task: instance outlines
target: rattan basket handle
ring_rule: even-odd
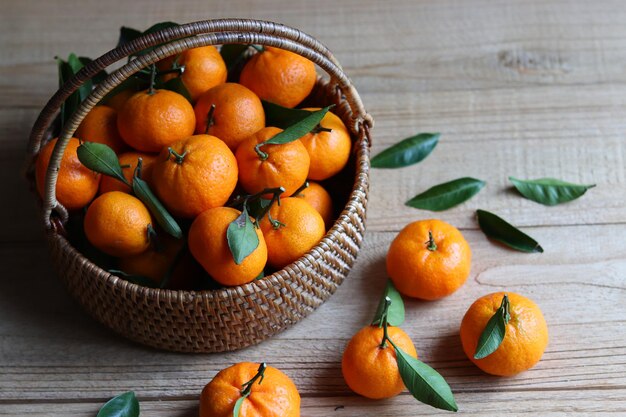
[[[299,54],[316,63],[330,75],[331,79],[345,96],[352,112],[352,122],[349,128],[363,140],[368,140],[368,134],[362,134],[372,126],[372,118],[366,113],[357,91],[329,51],[320,42],[296,29],[270,22],[244,19],[224,19],[196,22],[165,29],[140,37],[129,43],[114,49],[93,61],[74,77],[61,87],[49,101],[40,114],[32,130],[29,143],[30,155],[34,157],[39,150],[45,133],[52,122],[62,103],[88,79],[109,65],[148,47],[168,42],[132,60],[109,75],[100,83],[82,103],[66,123],[53,150],[46,176],[43,200],[43,219],[46,226],[52,229],[51,214],[53,210],[57,211],[64,223],[67,219],[67,211],[56,199],[56,184],[61,158],[69,140],[89,111],[110,91],[130,76],[142,69],[164,58],[181,52],[187,49],[210,45],[227,44],[256,44],[279,47]]]

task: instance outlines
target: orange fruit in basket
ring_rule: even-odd
[[[330,194],[319,184],[309,180],[309,186],[293,197],[298,197],[309,203],[323,218],[326,228],[331,226],[333,219],[333,203]]]
[[[541,359],[548,342],[548,330],[546,322],[540,308],[530,299],[514,293],[495,292],[482,297],[475,301],[470,307],[463,318],[460,329],[460,335],[464,352],[473,363],[485,372],[495,375],[504,376],[511,376],[531,368]],[[475,359],[474,356],[479,339],[487,323],[500,307],[504,294],[508,295],[510,320],[506,326],[504,338],[498,348],[491,354],[481,359]]]
[[[184,241],[180,239],[176,239],[162,232],[158,237],[158,242],[144,252],[135,255],[122,257],[118,261],[118,267],[127,274],[141,276],[151,279],[156,285],[160,284],[168,272],[174,267],[174,263],[183,247]]]
[[[127,100],[118,115],[117,124],[120,133],[125,142],[137,150],[145,152],[159,152],[164,147],[193,134],[195,125],[195,116],[191,104],[181,95],[175,92],[167,90],[155,90],[151,93],[146,90],[135,94]]]
[[[172,56],[162,60],[157,64],[158,70],[166,70],[171,69],[175,61],[179,67],[184,66],[184,72],[181,74],[171,73],[162,75],[163,81],[167,81],[178,76],[180,76],[183,83],[194,102],[204,93],[213,87],[226,82],[227,70],[226,65],[218,50],[213,46],[205,46],[196,48],[188,49],[178,55]]]
[[[84,220],[84,231],[89,242],[98,249],[107,254],[118,257],[135,255],[147,250],[150,244],[149,229],[152,223],[151,215],[148,210],[140,200],[133,196],[119,191],[114,191],[101,195],[93,201],[87,210]]]
[[[128,147],[121,137],[118,131],[117,124],[117,111],[108,106],[102,105],[98,105],[93,108],[86,116],[81,123],[75,133],[76,137],[84,141],[106,144],[117,153]]]
[[[252,56],[245,65],[241,73],[239,82],[253,91],[262,99],[287,107],[294,107],[306,98],[312,90],[316,81],[316,75],[315,66],[313,62],[295,53],[278,48],[270,47],[265,47],[263,51]]]
[[[113,108],[115,110],[119,113],[126,102],[129,98],[137,92],[136,90],[132,89],[125,89],[111,97],[107,99],[105,104],[109,107]]]
[[[349,342],[342,356],[342,371],[345,382],[354,392],[370,399],[378,399],[389,398],[397,395],[405,389],[398,367],[395,350],[388,341],[383,349],[381,345],[384,332],[383,327],[373,326],[366,326],[356,333]],[[417,358],[417,352],[409,336],[401,328],[388,326],[388,337],[401,349],[412,357]]]
[[[224,205],[237,185],[238,171],[237,162],[233,154],[223,141],[211,135],[195,135],[174,143],[169,148],[164,148],[153,165],[151,176],[151,182],[157,195],[161,201],[174,215],[189,218],[194,217],[208,209]]]
[[[56,185],[56,197],[59,203],[69,210],[77,210],[87,205],[95,196],[98,190],[98,186],[100,181],[100,175],[90,170],[81,164],[77,155],[77,149],[80,145],[78,138],[71,138],[68,143],[62,157],[58,174]],[[40,196],[44,197],[45,179],[50,159],[54,148],[57,142],[57,137],[46,144],[41,150],[37,158],[35,169],[36,186]]]
[[[351,147],[351,142],[350,135],[346,127],[340,118],[332,113],[328,112],[317,127],[310,133],[300,138],[301,141],[308,151],[311,160],[309,178],[315,180],[323,180],[332,177],[341,171],[347,163],[350,155]],[[319,108],[309,108],[305,110],[313,111],[319,110]]]
[[[139,157],[142,158],[142,173],[141,178],[150,183],[151,169],[152,165],[156,159],[156,155],[137,152],[126,152],[119,155],[118,157],[124,176],[131,185]],[[128,193],[132,193],[130,187],[118,180],[112,177],[104,175],[102,178],[99,191],[101,194],[112,191],[120,191]]]
[[[299,140],[284,144],[275,144],[265,145],[260,148],[263,154],[267,155],[266,159],[255,150],[255,146],[273,137],[283,130],[275,127],[266,127],[243,141],[237,149],[236,156],[239,167],[239,179],[243,188],[250,194],[260,192],[264,189],[282,186],[286,189],[282,196],[286,197],[293,194],[306,180],[309,170],[310,159],[306,149]]]
[[[268,250],[268,264],[276,269],[280,269],[299,259],[318,243],[323,237],[325,233],[325,226],[321,215],[307,202],[299,198],[281,198],[280,204],[274,203],[269,212],[260,222],[260,226],[263,233]]]
[[[191,225],[188,238],[189,248],[193,256],[216,281],[224,285],[232,286],[245,284],[255,279],[263,270],[267,261],[267,249],[264,237],[260,229],[255,229],[259,242],[257,248],[245,258],[238,266],[235,262],[227,241],[227,227],[242,213],[236,209],[227,207],[217,207],[205,211],[198,216]]]
[[[246,362],[238,363],[219,372],[203,389],[200,398],[199,417],[232,417],[235,404],[241,397],[246,388],[245,384],[252,382],[248,385],[249,393],[243,401],[240,408],[239,417],[300,417],[300,396],[295,385],[289,377],[276,368],[269,366],[265,368],[262,378],[258,376],[259,364]]]
[[[386,260],[387,272],[398,290],[407,296],[429,300],[435,300],[451,294],[459,288],[466,280],[470,272],[471,260],[471,249],[459,230],[447,223],[440,220],[431,219],[413,222],[404,227],[396,237],[389,248]]]
[[[208,133],[221,139],[234,151],[242,141],[265,126],[265,114],[260,99],[249,89],[239,84],[233,83],[225,83],[212,88],[200,97],[194,107],[196,118],[196,134]],[[207,123],[211,124],[207,132]],[[211,113],[211,106],[216,106]]]

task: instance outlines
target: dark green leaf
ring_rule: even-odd
[[[490,212],[478,209],[477,214],[478,223],[481,229],[487,237],[500,242],[514,249],[525,252],[543,252],[543,249],[538,242],[498,216]]]
[[[77,109],[81,102],[80,92],[78,90],[73,93],[62,103],[60,111],[61,121],[61,128],[67,122],[76,109]],[[62,87],[69,79],[73,77],[74,73],[69,63],[59,58],[56,58],[58,66],[59,86]]]
[[[121,270],[113,269],[109,269],[108,272],[117,276],[123,278],[128,281],[134,283],[138,285],[147,287],[152,288],[158,288],[158,285],[151,279],[147,277],[140,275],[129,274]]]
[[[297,122],[302,120],[311,114],[311,111],[284,107],[277,104],[262,100],[262,104],[264,109],[266,120],[266,126],[275,126],[283,129],[288,127]]]
[[[190,102],[192,101],[191,96],[189,92],[183,83],[182,78],[178,76],[168,80],[164,83],[160,82],[156,83],[155,88],[160,89],[164,89],[176,92],[180,94],[186,98]]]
[[[233,409],[233,417],[239,417],[241,408],[244,401],[246,397],[245,396],[241,396],[236,402]]]
[[[92,82],[96,84],[97,84],[101,82],[106,78],[108,74],[105,70],[101,70],[96,74],[92,77]],[[91,58],[85,57],[80,57],[78,58],[84,67],[93,61]]]
[[[130,391],[119,395],[113,398],[103,405],[96,417],[138,417],[140,413],[140,409],[139,404],[135,396],[134,392]]]
[[[437,185],[414,197],[405,203],[408,206],[420,209],[435,211],[442,211],[453,207],[466,201],[475,195],[485,186],[485,182],[480,180],[468,177],[464,177],[448,182]]]
[[[246,51],[249,49],[250,45],[244,44],[225,44],[220,49],[220,53],[225,63],[228,70],[229,71],[240,63],[244,59]]]
[[[378,154],[371,159],[371,166],[374,168],[396,168],[405,167],[420,162],[430,154],[437,144],[440,136],[440,133],[422,133],[403,140]]]
[[[283,131],[266,141],[262,144],[283,144],[292,142],[306,135],[318,125],[329,110],[333,105],[314,112],[310,112],[308,116],[293,124],[288,127]]]
[[[509,303],[507,295],[505,294],[502,300],[501,305],[487,323],[479,338],[474,356],[475,359],[481,359],[491,354],[496,351],[504,339],[506,331],[506,326],[510,319],[509,308]]]
[[[556,179],[550,178],[544,178],[532,180],[521,180],[513,177],[508,177],[515,187],[524,197],[544,205],[552,206],[574,200],[582,196],[589,189],[595,187],[595,184],[586,185],[570,183]]]
[[[392,281],[388,280],[385,288],[379,303],[373,320],[371,325],[377,325],[381,323],[383,313],[385,306],[385,301],[388,296],[391,301],[387,313],[387,323],[393,326],[399,326],[404,322],[405,316],[405,310],[402,298],[400,294],[395,287]]]
[[[265,271],[261,271],[259,274],[254,280],[259,280],[265,277]]]
[[[125,43],[131,42],[133,40],[137,38],[142,35],[141,31],[131,28],[122,26],[120,29],[120,34],[117,46],[118,47]]]
[[[177,23],[167,21],[165,22],[158,23],[145,30],[142,35],[150,34],[159,31],[163,29],[179,26]],[[141,50],[134,55],[143,55],[147,53],[157,47],[166,43],[166,42]]]
[[[165,232],[178,239],[182,238],[182,230],[176,221],[153,193],[147,183],[142,179],[136,176],[133,177],[132,188],[134,193],[146,206],[155,218],[158,224],[162,227]]]
[[[230,223],[227,229],[227,241],[234,260],[237,265],[241,264],[245,258],[253,252],[259,246],[259,239],[254,226],[247,212],[246,204],[244,203],[243,211],[241,213],[235,220]]]
[[[117,156],[113,150],[108,146],[104,144],[91,142],[84,142],[77,148],[77,156],[81,163],[86,167],[96,172],[113,177],[127,184],[128,183],[124,175]]]
[[[260,220],[259,217],[270,204],[272,200],[270,199],[259,198],[248,202],[248,207],[249,215],[255,219]]]
[[[409,355],[405,352],[398,348],[395,348],[399,371],[403,381],[408,390],[418,401],[440,409],[451,411],[457,411],[458,407],[456,403],[452,392],[449,386],[443,377],[431,367]]]
[[[79,58],[73,53],[71,53],[68,58],[68,63],[72,71],[72,75],[76,75],[83,67],[83,64]],[[82,84],[78,89],[79,96],[81,102],[86,99],[91,92],[93,87],[93,83],[91,79],[89,79]]]

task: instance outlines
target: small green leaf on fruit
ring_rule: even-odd
[[[476,213],[478,222],[481,229],[486,236],[503,244],[519,251],[526,252],[543,252],[543,249],[538,242],[509,223],[500,217],[487,211],[478,209]]]
[[[440,135],[439,133],[422,133],[415,136],[407,138],[381,152],[372,158],[371,165],[374,168],[397,168],[409,166],[418,163],[427,157],[437,145]]]
[[[506,293],[503,298],[500,306],[493,316],[489,320],[479,338],[474,356],[475,359],[481,359],[486,357],[496,351],[503,341],[506,334],[506,326],[510,320],[509,305],[509,301]]]
[[[268,101],[262,100],[262,104],[264,109],[266,120],[266,126],[273,126],[284,129],[297,122],[301,121],[312,113],[311,111],[284,107]]]
[[[138,401],[133,391],[130,391],[119,395],[113,398],[103,405],[99,411],[96,417],[138,417],[140,413],[140,409]]]
[[[520,194],[528,199],[547,206],[552,206],[571,201],[576,199],[585,194],[588,189],[595,187],[595,183],[586,185],[580,184],[575,184],[552,178],[543,178],[532,180],[523,180],[512,177],[508,177]]]
[[[388,280],[380,300],[373,320],[371,325],[378,325],[382,323],[383,316],[385,308],[385,301],[387,297],[392,301],[388,308],[387,313],[387,323],[393,326],[399,326],[405,321],[405,307],[401,295],[397,290],[391,280]]]
[[[486,182],[473,178],[465,177],[434,186],[404,203],[408,206],[420,209],[434,211],[443,211],[465,202],[475,195],[485,186]]]
[[[117,156],[111,148],[105,144],[90,142],[84,142],[77,148],[77,156],[81,163],[86,167],[94,171],[117,179],[130,186],[124,175]]]
[[[237,265],[241,264],[245,258],[251,254],[259,245],[259,240],[255,227],[248,214],[246,203],[244,203],[243,211],[241,213],[235,220],[230,223],[227,229],[227,241],[234,260]]]
[[[322,120],[326,113],[335,105],[331,105],[317,111],[311,112],[304,118],[294,123],[281,132],[261,144],[261,145],[272,144],[284,144],[292,142],[304,136],[313,130]]]
[[[456,412],[458,408],[451,390],[444,378],[435,370],[429,366],[406,353],[402,349],[395,347],[395,349],[399,371],[402,379],[409,392],[419,401],[436,408]]]

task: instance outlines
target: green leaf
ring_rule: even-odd
[[[405,385],[409,391],[418,401],[440,409],[451,411],[457,411],[458,407],[456,403],[452,392],[449,386],[443,377],[431,367],[409,355],[401,349],[395,347],[395,350],[400,374]]]
[[[177,23],[167,21],[165,22],[161,22],[154,25],[144,31],[141,35],[151,34],[160,30],[172,27],[179,26]],[[143,55],[151,51],[157,47],[169,42],[165,42],[160,44],[144,49],[140,51],[135,54],[136,56]]]
[[[490,212],[478,209],[476,213],[478,222],[481,229],[487,237],[500,242],[514,249],[524,252],[543,252],[543,249],[538,242],[498,216]]]
[[[103,405],[96,417],[138,417],[140,413],[140,408],[134,392],[130,391],[119,395],[113,398]]]
[[[124,176],[118,157],[110,147],[104,144],[91,142],[84,142],[77,148],[77,156],[81,163],[86,167],[96,172],[113,177],[128,185],[130,185]]]
[[[274,103],[262,100],[262,104],[264,109],[267,126],[275,126],[284,129],[297,122],[302,120],[311,114],[311,111],[284,107]]]
[[[372,158],[371,165],[374,168],[398,168],[407,166],[418,163],[427,157],[437,145],[440,135],[439,133],[422,133],[415,136],[407,138],[381,152]]]
[[[176,221],[153,193],[147,183],[142,179],[136,176],[133,177],[132,188],[134,193],[146,206],[155,218],[158,224],[162,227],[165,232],[178,239],[182,238],[182,230]]]
[[[117,276],[123,278],[128,281],[134,283],[138,285],[147,287],[152,288],[158,288],[158,285],[151,279],[147,277],[140,275],[129,274],[121,270],[115,269],[109,269],[108,272]]]
[[[246,44],[224,44],[220,49],[220,53],[226,65],[228,71],[229,71],[240,63],[244,59],[246,51],[249,49],[250,45]]]
[[[254,225],[249,217],[245,202],[244,205],[243,210],[239,216],[233,221],[229,225],[227,229],[227,241],[234,260],[237,265],[241,264],[245,258],[253,252],[259,246],[259,239]]]
[[[84,66],[80,59],[72,52],[68,57],[68,65],[71,67],[72,75],[76,75]],[[93,86],[93,81],[90,79],[84,82],[77,90],[80,98],[80,102],[86,99],[92,90]]]
[[[101,70],[96,74],[91,79],[93,83],[97,84],[101,82],[106,78],[108,74],[105,70]],[[82,56],[78,58],[81,63],[83,67],[94,61],[90,58]]]
[[[269,144],[285,144],[296,140],[306,135],[318,125],[329,110],[329,109],[335,105],[331,105],[317,111],[311,112],[306,117],[291,125],[284,130],[268,140],[262,143],[262,145]]]
[[[141,36],[142,32],[138,30],[131,28],[122,26],[120,29],[120,34],[117,46],[118,47],[125,43],[131,42],[133,40]]]
[[[377,325],[381,323],[383,313],[385,306],[385,301],[388,296],[391,301],[387,313],[387,323],[393,326],[399,326],[405,321],[405,307],[401,296],[395,287],[392,281],[388,280],[385,288],[379,303],[373,320],[371,325]]]
[[[582,196],[589,189],[595,187],[595,184],[586,185],[569,183],[561,180],[550,178],[543,178],[532,180],[521,180],[510,176],[509,179],[520,193],[526,198],[548,206],[552,206],[574,200]]]
[[[481,359],[491,354],[496,351],[504,339],[506,331],[506,326],[510,319],[509,308],[509,302],[506,293],[503,298],[500,306],[493,316],[489,320],[479,338],[474,357],[476,359]]]
[[[236,402],[233,409],[233,417],[239,417],[241,408],[246,396],[241,396]]]
[[[259,217],[270,204],[271,204],[272,200],[263,198],[259,198],[248,202],[248,209],[249,215],[259,221]]]
[[[80,91],[78,90],[73,93],[62,103],[60,111],[61,127],[68,121],[71,116],[81,103]],[[62,87],[67,81],[73,77],[75,73],[69,63],[59,58],[56,58],[58,67],[59,87]]]
[[[451,208],[468,200],[479,192],[485,186],[486,182],[473,178],[465,177],[434,186],[404,203],[408,206],[420,209],[435,211],[442,211]]]

